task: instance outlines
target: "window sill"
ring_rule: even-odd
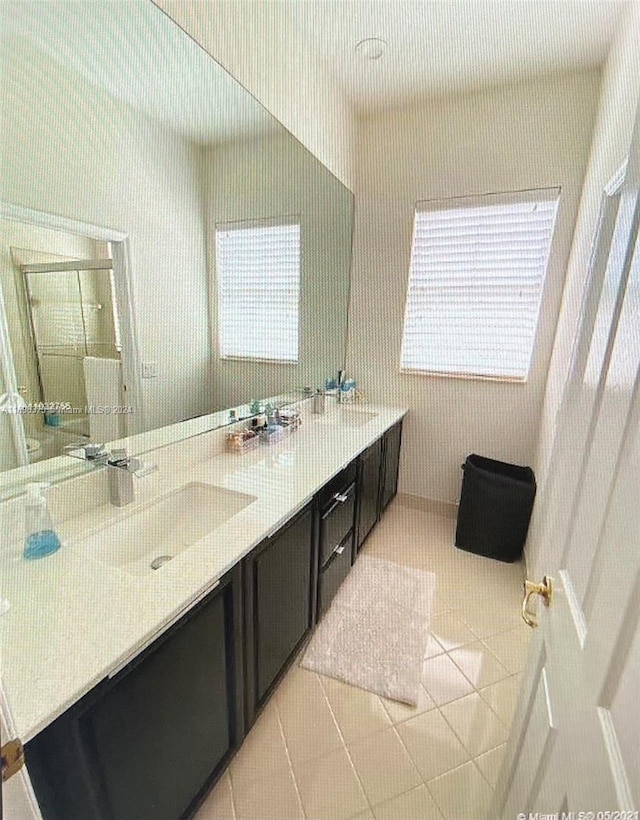
[[[528,377],[522,377],[495,375],[487,375],[433,371],[420,370],[400,369],[400,375],[413,376],[421,376],[441,378],[461,380],[482,381],[506,383],[511,384],[524,385],[528,382]]]
[[[251,357],[233,356],[220,356],[220,362],[242,362],[247,363],[270,364],[290,366],[298,366],[298,361],[272,359]]]

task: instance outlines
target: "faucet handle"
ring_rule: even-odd
[[[110,466],[121,467],[127,467],[130,460],[128,455],[126,449],[113,449],[108,455],[108,463]]]
[[[64,446],[65,452],[73,457],[77,457],[85,460],[103,462],[110,456],[104,444],[98,444],[82,442],[78,442]],[[79,452],[83,454],[80,456],[73,455]]]
[[[137,459],[130,460],[135,463],[132,469],[134,473],[137,477],[142,478],[158,471],[158,465],[154,462],[148,461],[144,461]]]

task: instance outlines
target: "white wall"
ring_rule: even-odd
[[[354,132],[355,126],[354,116],[346,99],[337,84],[333,82],[301,31],[297,29],[287,5],[263,0],[218,0],[214,3],[206,3],[199,0],[154,0],[155,4],[165,11],[228,71],[315,156],[351,190],[355,190]]]
[[[147,428],[157,427],[210,410],[210,360],[201,181],[200,152],[180,137],[99,91],[78,75],[58,67],[43,55],[35,52],[22,62],[8,63],[3,70],[1,163],[2,199],[15,204],[122,231],[130,236],[131,272],[141,359],[158,362],[158,378],[142,381]]]
[[[581,302],[586,283],[590,255],[597,224],[603,190],[624,162],[630,147],[636,107],[639,103],[640,87],[640,3],[631,4],[623,18],[603,73],[602,86],[591,149],[568,267],[567,278],[550,365],[535,461],[535,469],[542,487],[549,470],[562,394],[570,364],[573,341],[576,334]],[[533,578],[549,570],[544,564],[546,529],[548,511],[544,505],[536,504],[526,545],[527,561]]]
[[[575,219],[589,149],[600,80],[599,72],[586,72],[431,100],[421,107],[385,113],[361,120],[357,139],[358,165],[347,370],[368,394],[386,403],[408,406],[400,476],[400,491],[446,502],[455,502],[459,495],[461,463],[470,451],[525,465],[533,462],[547,373]],[[399,360],[414,208],[416,200],[560,185],[562,193],[530,378],[526,385],[399,374]]]
[[[207,210],[211,282],[215,280],[214,241],[216,222],[228,222],[291,215],[299,215],[301,228],[299,330],[299,358],[295,365],[220,360],[217,330],[217,305],[212,285],[211,314],[216,409],[227,408],[257,398],[283,394],[306,385],[317,387],[344,366],[349,290],[353,197],[303,146],[283,130],[282,135],[234,142],[217,146],[206,151]]]

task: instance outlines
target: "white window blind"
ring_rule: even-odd
[[[401,357],[401,371],[441,373],[452,375],[490,377],[525,381],[528,375],[560,190],[556,188],[417,204],[415,215]]]
[[[298,314],[300,279],[300,222],[279,219],[266,221],[236,223],[216,226],[216,265],[220,358],[237,358],[295,363],[298,359]]]

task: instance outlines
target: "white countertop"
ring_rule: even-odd
[[[378,414],[361,427],[331,423],[332,414],[342,411],[330,402],[327,415],[317,416],[305,412],[302,428],[280,443],[242,455],[219,452],[224,431],[215,431],[154,451],[150,456],[158,465],[158,471],[136,481],[136,502],[122,509],[111,506],[105,498],[106,469],[74,479],[49,492],[52,500],[57,492],[66,499],[51,505],[63,544],[56,553],[35,561],[23,561],[17,548],[0,566],[0,597],[8,600],[11,609],[0,618],[0,642],[2,682],[18,735],[25,743],[88,691],[158,635],[256,545],[272,533],[313,497],[318,489],[406,413],[405,409],[366,405],[349,405],[347,409]],[[255,496],[257,500],[155,572],[139,576],[94,560],[76,543],[84,536],[140,509],[156,499],[195,480]]]

